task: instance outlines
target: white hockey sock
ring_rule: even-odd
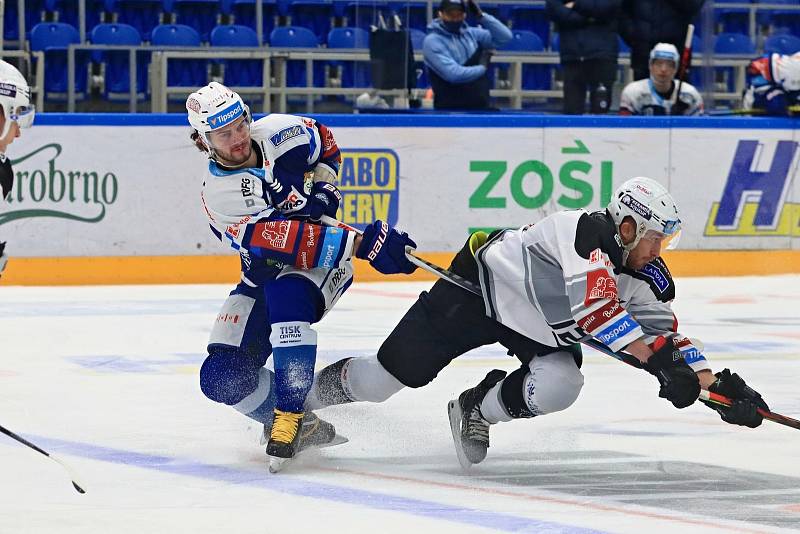
[[[513,419],[506,411],[501,398],[501,390],[503,381],[500,381],[488,392],[481,403],[480,408],[481,413],[486,421],[492,424],[510,421]]]

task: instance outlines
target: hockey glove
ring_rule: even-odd
[[[685,115],[689,109],[689,104],[686,102],[678,98],[675,102],[670,109],[670,115],[675,116],[681,116]]]
[[[701,389],[697,375],[685,361],[680,352],[675,346],[673,340],[660,337],[655,342],[656,350],[642,367],[657,378],[660,384],[659,397],[667,399],[677,408],[684,408],[693,404],[698,397]]]
[[[8,256],[4,254],[4,251],[6,243],[4,242],[0,242],[0,276],[2,276],[2,272],[3,272],[6,266],[8,258]]]
[[[749,387],[741,377],[727,369],[715,374],[717,380],[708,388],[710,392],[726,396],[734,402],[729,408],[712,403],[706,403],[719,413],[724,422],[754,428],[762,424],[763,418],[758,412],[757,407],[769,412],[769,408],[759,393]]]
[[[340,192],[336,186],[330,183],[324,182],[317,182],[313,185],[310,198],[309,219],[317,223],[324,214],[335,219],[338,207],[342,197]]]
[[[368,260],[372,267],[384,274],[412,273],[416,268],[407,258],[405,254],[405,246],[416,247],[416,243],[404,232],[399,232],[384,221],[377,220],[364,230],[361,243],[356,253],[357,258]]]

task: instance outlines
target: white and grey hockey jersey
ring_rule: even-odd
[[[549,346],[568,346],[592,336],[614,351],[619,351],[638,338],[650,345],[659,336],[672,337],[689,365],[696,371],[709,368],[704,356],[688,339],[677,333],[677,321],[670,306],[675,294],[673,281],[665,263],[659,258],[635,272],[622,266],[622,247],[613,222],[605,212],[589,213],[578,210],[554,213],[534,225],[499,233],[476,252],[487,315],[523,335]]]
[[[619,113],[625,115],[647,115],[658,116],[671,115],[672,103],[672,95],[676,89],[676,85],[674,81],[669,95],[664,96],[657,91],[651,79],[647,78],[630,83],[624,89],[621,95]],[[704,109],[702,97],[695,87],[685,81],[681,87],[680,100],[688,106],[683,116],[701,115]]]

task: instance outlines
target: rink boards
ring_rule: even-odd
[[[592,210],[605,206],[615,187],[632,176],[648,176],[667,185],[679,204],[684,227],[679,250],[667,256],[673,271],[679,275],[759,274],[800,271],[800,186],[797,179],[799,155],[796,122],[789,119],[731,118],[609,118],[507,115],[464,116],[318,115],[317,119],[333,128],[344,157],[339,183],[344,195],[338,218],[357,226],[381,217],[411,233],[428,258],[444,264],[474,228],[521,227],[558,210],[582,208]],[[9,264],[4,284],[228,282],[237,278],[238,262],[210,233],[198,197],[207,160],[188,141],[189,128],[183,115],[44,115],[9,148],[17,179],[8,204],[0,208],[0,241],[8,241]],[[365,265],[357,266],[359,280],[369,280],[375,274]]]

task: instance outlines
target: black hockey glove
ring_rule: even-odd
[[[722,371],[715,374],[717,379],[709,388],[710,392],[726,396],[734,402],[729,408],[712,403],[707,403],[707,405],[717,411],[724,422],[754,428],[762,424],[763,418],[758,412],[757,407],[769,412],[769,407],[758,392],[747,386],[744,380],[735,373],[726,368]]]
[[[357,258],[368,260],[372,267],[383,274],[397,274],[401,273],[410,274],[417,268],[406,258],[405,247],[409,246],[416,249],[416,243],[404,232],[400,232],[383,221],[377,220],[364,230],[361,243],[355,254]]]
[[[468,0],[467,7],[468,13],[475,17],[477,19],[483,18],[483,13],[477,1],[473,0]]]
[[[336,186],[330,183],[324,182],[316,182],[313,186],[310,199],[309,218],[312,221],[318,222],[324,214],[335,219],[338,207],[342,197],[340,192]]]
[[[672,339],[659,338],[655,344],[664,343],[650,357],[643,367],[657,378],[660,384],[659,397],[667,399],[677,408],[684,408],[693,404],[698,397],[701,389],[697,375],[685,361],[680,352],[675,346]]]
[[[686,114],[689,109],[689,103],[685,102],[678,98],[672,106],[670,110],[670,116],[682,116]]]
[[[8,256],[4,254],[4,250],[5,248],[6,242],[0,242],[0,276],[2,276],[2,272],[3,272],[6,266],[8,258]]]

